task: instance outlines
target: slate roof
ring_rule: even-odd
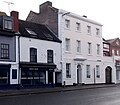
[[[120,38],[116,38],[112,39],[106,40],[107,42],[112,43],[117,39],[118,39]]]
[[[20,20],[19,21],[19,31],[21,35],[21,36],[25,37],[29,37],[38,39],[50,41],[57,42],[61,43],[61,40],[58,39],[53,31],[49,28],[48,27],[48,26],[40,24],[38,24],[26,21]],[[32,31],[32,34],[31,34],[26,30],[28,30]]]
[[[2,30],[0,28],[0,35],[3,36],[9,36],[7,37],[15,36],[15,33],[10,31]]]

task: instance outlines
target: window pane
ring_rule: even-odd
[[[35,48],[30,48],[30,62],[37,62],[37,49]]]
[[[9,44],[3,44],[2,42],[1,47],[1,58],[4,59],[9,59]]]
[[[49,63],[53,63],[53,50],[47,50],[47,62]]]
[[[66,51],[70,51],[70,39],[65,38],[67,39],[65,39],[66,43]]]

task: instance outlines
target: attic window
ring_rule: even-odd
[[[38,35],[31,29],[27,28],[25,28],[28,33],[32,35],[36,35],[34,36]]]
[[[5,29],[12,30],[13,29],[12,22],[13,21],[9,20],[5,19],[4,22],[4,27]]]

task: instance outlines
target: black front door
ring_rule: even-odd
[[[107,67],[106,70],[106,83],[108,84],[112,83],[112,72],[111,68]]]
[[[49,70],[51,71],[48,71],[48,84],[53,84],[53,70]]]

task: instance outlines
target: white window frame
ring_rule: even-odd
[[[69,52],[70,50],[70,39],[69,38],[65,38],[65,50]]]
[[[81,30],[81,24],[78,22],[76,22],[76,30],[80,32]]]
[[[90,34],[91,34],[91,26],[87,25],[87,33]]]
[[[115,51],[116,50],[112,49],[112,55],[115,55]]]
[[[13,30],[13,22],[10,20],[5,19],[4,22],[4,28],[9,30]]]
[[[77,45],[77,53],[81,53],[81,41],[79,40],[76,41]]]
[[[119,50],[117,50],[117,57],[119,54]]]
[[[100,44],[97,44],[97,55],[100,55]]]
[[[90,78],[91,77],[90,72],[90,65],[86,65],[86,78]]]
[[[66,78],[71,78],[71,63],[66,63]]]
[[[96,28],[96,35],[99,36],[100,34],[100,29],[98,28]]]
[[[99,78],[100,78],[100,66],[98,65],[96,65],[96,77]]]
[[[70,20],[69,19],[65,19],[65,28],[69,29],[70,27]]]
[[[92,53],[92,43],[88,42],[88,54],[91,55]]]

